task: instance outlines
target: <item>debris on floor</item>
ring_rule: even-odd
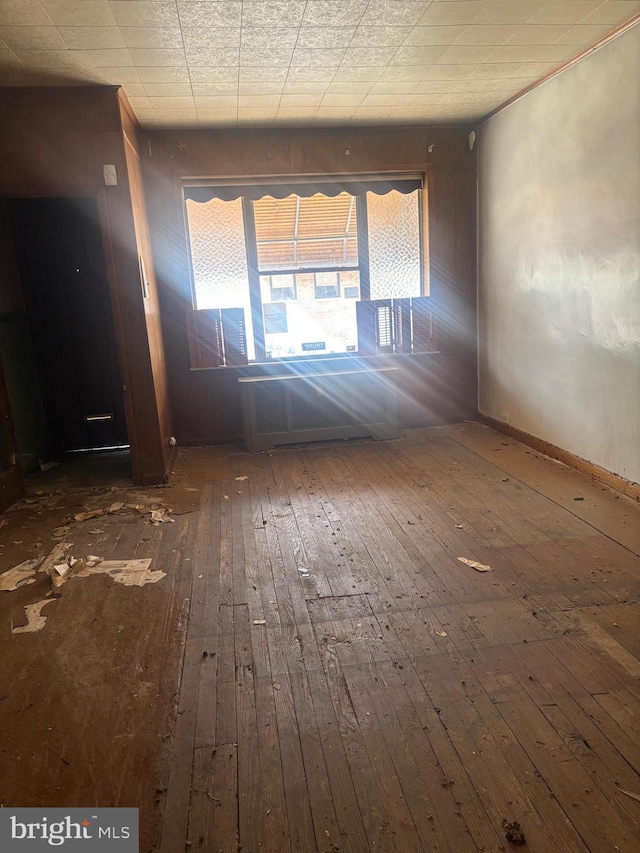
[[[248,479],[248,476],[246,475],[242,476],[240,476],[235,478],[236,481],[244,481]]]
[[[522,846],[526,844],[525,836],[518,821],[508,822],[503,818],[502,825],[505,831],[505,839],[516,846]]]
[[[636,800],[640,802],[640,795],[636,793],[627,790],[621,789],[619,789],[619,793],[623,794]]]
[[[253,622],[254,625],[266,625],[266,620],[264,619],[254,619]]]
[[[35,577],[36,569],[42,560],[42,558],[35,558],[23,562],[5,572],[0,575],[0,590],[5,591],[13,591],[19,588],[35,582]]]
[[[41,612],[45,605],[56,600],[54,597],[49,597],[33,604],[26,605],[24,609],[27,620],[27,625],[12,627],[12,633],[30,633],[39,631],[43,629],[47,620],[47,616],[43,616]]]
[[[163,508],[150,509],[151,523],[156,526],[160,523],[174,523],[176,520],[168,516],[168,514],[171,510]]]
[[[446,631],[442,630],[436,630],[435,632],[437,636],[444,637],[448,636]]]
[[[463,557],[456,558],[461,562],[477,571],[482,572],[489,572],[493,569],[489,566],[467,558]]]
[[[74,521],[81,522],[89,519],[98,517],[104,515],[105,510],[101,508],[96,509],[85,512],[78,513],[74,515]]]
[[[89,565],[89,561],[83,561],[83,568],[77,573],[76,577],[87,577],[94,574],[107,574],[116,582],[128,586],[136,586],[141,587],[149,583],[154,583],[166,577],[166,573],[159,570],[150,570],[151,559],[143,559],[101,561],[93,565]]]

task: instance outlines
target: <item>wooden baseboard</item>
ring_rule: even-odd
[[[14,465],[5,471],[0,472],[0,512],[4,512],[7,509],[21,497],[23,493],[23,486],[21,473],[18,465]]]
[[[539,438],[485,415],[478,414],[478,421],[524,444],[541,453],[559,461],[604,484],[635,499],[640,500],[640,484],[630,481]]]

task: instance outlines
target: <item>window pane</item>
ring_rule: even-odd
[[[188,198],[186,205],[196,302],[197,309],[214,308],[244,308],[249,360],[255,360],[255,349],[251,318],[248,273],[241,199],[226,202],[215,198],[206,203],[198,203]]]
[[[371,192],[367,193],[367,209],[369,248],[370,296],[372,300],[379,299],[421,296],[420,222],[419,217],[419,191],[406,195],[394,190],[384,195],[378,195]]]
[[[260,276],[265,329],[265,343],[268,358],[279,358],[314,354],[343,353],[357,350],[356,299],[346,297],[346,286],[354,288],[359,292],[359,271],[339,272],[341,273],[298,274],[294,276],[295,299],[277,300],[272,297],[279,294],[282,287],[290,287],[291,276],[285,275]],[[326,281],[325,277],[331,277],[331,283],[322,283],[320,287],[333,288],[332,298],[319,298],[317,278]]]
[[[284,199],[275,199],[269,196],[254,202],[258,263],[259,269],[272,271],[289,269],[358,266],[356,198],[345,192],[333,198],[318,194],[307,198],[291,195]]]

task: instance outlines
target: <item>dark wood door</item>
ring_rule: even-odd
[[[93,199],[17,199],[11,203],[11,215],[26,306],[37,348],[45,410],[56,452],[128,444],[119,371],[97,205]]]

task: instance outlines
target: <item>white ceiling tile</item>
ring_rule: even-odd
[[[63,49],[67,46],[54,26],[0,26],[0,38],[9,49],[42,50],[50,50]]]
[[[190,83],[186,82],[146,82],[142,84],[146,95],[156,97],[167,97],[171,96],[176,97],[189,97],[192,93],[192,88]]]
[[[380,81],[372,85],[370,92],[372,94],[382,94],[386,95],[391,94],[409,94],[413,92],[416,86],[415,81]]]
[[[368,4],[366,0],[351,0],[347,3],[342,0],[311,0],[307,3],[303,19],[303,26],[347,26],[360,24],[365,10]]]
[[[46,26],[52,23],[50,19],[43,8],[37,0],[3,0],[0,4],[0,25],[19,26]]]
[[[265,109],[278,108],[280,101],[280,95],[239,95],[238,102],[239,109],[258,108]]]
[[[237,108],[232,109],[214,109],[210,110],[204,109],[198,109],[198,119],[206,121],[215,121],[216,124],[230,122],[236,123],[237,117]]]
[[[411,31],[411,27],[377,26],[359,26],[356,30],[350,47],[392,47],[401,45],[405,40]]]
[[[299,33],[297,40],[297,47],[302,48],[333,48],[346,47],[350,44],[356,29],[353,25],[349,27],[304,27],[294,32]]]
[[[354,67],[375,66],[384,67],[392,60],[396,52],[396,48],[366,48],[348,47],[345,53],[342,61],[342,65]]]
[[[231,67],[237,67],[239,62],[239,50],[232,48],[219,48],[214,45],[209,47],[189,47],[185,48],[185,52],[187,63],[189,67],[199,66],[216,67],[214,66]]]
[[[94,67],[114,67],[135,64],[132,59],[127,49],[121,48],[114,48],[110,49],[80,50],[69,51],[81,66]]]
[[[521,25],[527,23],[534,14],[544,6],[547,0],[491,0],[491,2],[483,3],[477,15],[471,23],[482,25],[501,25],[514,24]]]
[[[418,23],[429,6],[430,2],[410,2],[406,0],[371,0],[362,19],[362,24],[378,26],[412,26]]]
[[[305,82],[292,80],[288,80],[284,86],[283,92],[286,94],[323,94],[327,89],[328,83],[310,82]]]
[[[237,81],[230,82],[206,83],[190,83],[192,92],[195,98],[206,97],[232,95],[237,95],[239,86]]]
[[[200,67],[193,67],[189,69],[189,75],[192,82],[224,82],[237,81],[238,77],[238,67],[224,67],[202,66]]]
[[[293,48],[296,44],[298,37],[299,30],[295,28],[248,27],[243,29],[241,43],[243,50],[248,50],[261,49],[273,47],[284,48]]]
[[[82,50],[119,48],[127,46],[118,27],[59,27],[58,30],[65,44],[69,49]]]
[[[376,82],[380,77],[383,71],[383,67],[369,66],[353,66],[344,64],[336,72],[332,82]]]
[[[197,96],[194,98],[197,109],[199,113],[204,110],[222,109],[231,110],[237,110],[238,100],[236,95],[218,95],[216,96]]]
[[[4,68],[16,66],[20,67],[21,63],[17,56],[9,49],[0,48],[0,70],[4,69]]]
[[[407,45],[441,45],[448,46],[452,44],[468,29],[464,26],[417,26],[410,30],[404,42]],[[480,42],[470,42],[473,43],[482,43]]]
[[[516,62],[509,63],[507,62],[495,63],[491,62],[469,67],[470,71],[468,78],[473,79],[488,79],[499,80],[509,78],[518,72],[522,68],[522,63]]]
[[[91,79],[100,82],[111,85],[121,85],[129,83],[132,84],[140,82],[140,77],[137,69],[132,66],[127,66],[123,67],[113,67],[101,69],[90,69]]]
[[[148,26],[165,27],[180,26],[175,0],[110,0],[110,7],[118,25],[125,27]]]
[[[57,26],[73,26],[77,27],[84,26],[94,27],[101,26],[113,26],[117,23],[107,0],[40,0],[42,6],[53,24]]]
[[[150,98],[151,106],[156,110],[160,110],[164,109],[171,110],[195,109],[194,100],[192,96],[185,97],[173,96],[154,96]]]
[[[370,91],[375,84],[370,82],[354,82],[334,81],[327,87],[326,91],[337,94],[351,94],[356,93],[364,95]]]
[[[141,81],[145,83],[189,83],[190,78],[187,66],[166,66],[164,67],[141,67],[136,69]]]
[[[124,40],[125,46],[133,48],[182,48],[182,35],[179,28],[124,27],[120,31]]]
[[[544,76],[557,68],[559,63],[555,62],[547,63],[539,62],[519,63],[514,65],[509,77],[523,77],[540,79]],[[505,68],[511,67],[505,63]]]
[[[307,0],[244,0],[242,11],[242,27],[297,27],[301,24]]]
[[[238,119],[246,120],[257,119],[274,120],[277,113],[277,107],[268,108],[256,107],[243,107],[238,109]]]
[[[640,13],[640,0],[608,0],[585,18],[582,23],[589,25],[607,24],[612,28],[627,21],[636,14]]]
[[[176,121],[180,126],[184,126],[183,123],[189,120],[197,120],[197,113],[195,107],[191,109],[166,108],[155,108],[156,117],[160,120]]]
[[[141,110],[151,110],[153,108],[148,97],[144,95],[140,96],[133,94],[126,89],[124,89],[130,104],[136,114]]]
[[[217,2],[178,2],[178,8],[181,27],[216,27],[221,26],[240,27],[242,22],[242,3],[238,0],[217,0]]]
[[[504,43],[520,27],[516,24],[490,25],[474,25],[464,28],[463,32],[454,42],[459,45],[493,45],[498,46]]]
[[[494,49],[489,58],[490,63],[505,62],[562,62],[573,53],[570,45],[503,45]]]
[[[304,107],[311,108],[317,108],[321,103],[323,96],[322,94],[285,94],[282,95],[280,103],[280,109],[287,108],[300,108]]]
[[[71,52],[67,50],[18,50],[14,53],[25,66],[32,68],[77,69],[78,65],[75,55]],[[111,64],[125,65],[131,60],[127,57],[124,61]],[[85,53],[93,53],[91,50]]]
[[[280,106],[277,115],[277,120],[284,119],[305,119],[314,117],[318,107],[308,107],[296,106],[292,107]]]
[[[437,62],[445,64],[474,64],[484,62],[492,53],[496,49],[492,46],[455,45],[450,47],[438,58]]]
[[[572,45],[578,47],[585,47],[590,46],[610,32],[611,28],[608,23],[603,25],[577,25],[566,30],[562,36],[555,40],[556,44]]]
[[[185,54],[183,50],[179,49],[145,48],[130,48],[129,52],[134,65],[142,67],[163,66],[183,66],[185,63]]]
[[[335,106],[336,107],[320,107],[316,113],[316,117],[321,118],[334,118],[338,119],[343,118],[350,118],[356,108]]]
[[[561,36],[568,31],[569,27],[566,25],[539,25],[529,24],[521,27],[503,43],[507,45],[548,45],[558,41]]]
[[[459,0],[459,2],[433,2],[428,7],[417,23],[421,26],[436,25],[467,25],[473,23],[487,4],[477,0]]]
[[[382,81],[417,82],[425,79],[426,71],[434,66],[390,66],[382,71],[380,78]]]
[[[338,66],[322,67],[308,66],[293,66],[289,68],[287,80],[306,82],[320,82],[325,81],[328,83],[332,81],[334,77],[337,77]]]
[[[602,0],[554,0],[548,2],[538,11],[532,14],[528,22],[536,24],[558,24],[575,25],[580,23],[603,4]]]
[[[343,94],[327,93],[322,100],[321,107],[356,107],[360,105],[365,97],[367,96],[355,93],[353,94]]]
[[[392,66],[401,65],[431,65],[438,61],[447,49],[445,46],[422,46],[406,45],[399,48],[393,57],[390,63]]]
[[[442,80],[429,80],[420,82],[415,85],[414,93],[429,94],[445,94],[450,92],[457,91],[459,86],[464,85],[458,81]]]
[[[298,48],[293,53],[291,61],[291,66],[322,67],[327,67],[339,64],[345,54],[345,48],[331,49],[320,49]]]
[[[294,52],[292,48],[271,47],[249,49],[240,48],[239,61],[240,66],[268,65],[273,68],[282,67],[288,67],[292,61],[292,57]]]

